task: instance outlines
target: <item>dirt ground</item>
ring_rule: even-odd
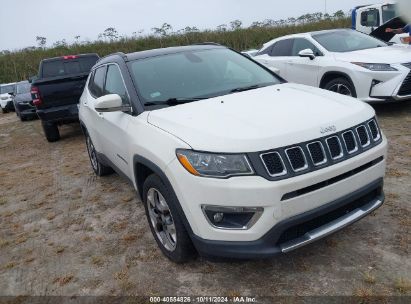
[[[354,295],[365,298],[375,295],[386,297],[392,295],[411,295],[411,261],[410,257],[411,223],[411,102],[405,103],[375,106],[381,126],[390,142],[387,176],[385,181],[386,203],[372,215],[330,237],[286,255],[263,261],[233,262],[212,262],[199,258],[185,265],[177,265],[170,262],[161,254],[149,230],[142,205],[132,187],[117,174],[99,179],[92,172],[81,131],[78,124],[61,127],[62,140],[52,144],[45,141],[39,120],[20,122],[14,113],[0,115],[0,295],[144,295],[148,296],[169,295],[248,296],[297,295]]]

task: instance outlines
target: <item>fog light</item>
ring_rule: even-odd
[[[251,208],[245,207],[223,207],[219,206],[203,205],[202,208],[204,214],[208,222],[215,228],[221,229],[242,230],[246,230],[251,228],[257,221],[261,216],[264,209],[255,207]]]
[[[215,213],[213,217],[213,219],[215,223],[219,223],[223,221],[224,214],[220,212],[216,213]]]

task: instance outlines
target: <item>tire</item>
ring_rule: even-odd
[[[86,133],[86,144],[91,166],[94,172],[97,176],[105,176],[113,173],[114,172],[112,168],[108,166],[103,165],[98,159],[97,154],[97,152],[88,133]]]
[[[355,88],[351,81],[350,82],[347,78],[341,77],[340,78],[336,78],[327,83],[324,87],[324,89],[337,93],[348,96],[354,97],[356,98],[357,96]]]
[[[6,108],[2,108],[2,113],[5,114],[9,112]]]
[[[196,252],[177,208],[178,201],[171,189],[167,187],[158,175],[152,173],[145,181],[143,187],[143,200],[147,219],[152,233],[158,245],[165,256],[175,263],[184,263],[192,259],[196,256]]]
[[[42,122],[42,126],[47,140],[50,142],[55,142],[59,140],[60,138],[60,136],[57,124],[52,123]]]
[[[27,117],[23,115],[18,115],[18,116],[22,122],[27,120]]]

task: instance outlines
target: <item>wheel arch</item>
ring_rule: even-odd
[[[185,227],[191,238],[193,235],[193,231],[189,223],[181,205],[171,184],[168,178],[162,169],[157,165],[151,161],[144,157],[139,155],[134,155],[133,160],[133,164],[135,183],[136,186],[141,199],[143,202],[143,197],[142,197],[144,181],[152,174],[157,174],[167,187],[177,203],[177,207],[180,217],[181,217]]]
[[[354,88],[356,92],[357,91],[356,87],[353,81],[352,80],[351,76],[344,72],[338,71],[328,71],[322,76],[319,87],[323,89],[327,83],[334,79],[343,77],[344,78],[348,80]]]

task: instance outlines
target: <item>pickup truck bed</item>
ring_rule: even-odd
[[[59,140],[60,136],[59,134],[58,125],[78,121],[78,103],[91,68],[96,63],[99,58],[97,54],[87,54],[83,55],[67,56],[43,60],[40,64],[39,73],[39,77],[33,82],[31,91],[33,99],[33,103],[36,107],[37,114],[41,120],[46,138],[51,142]]]

